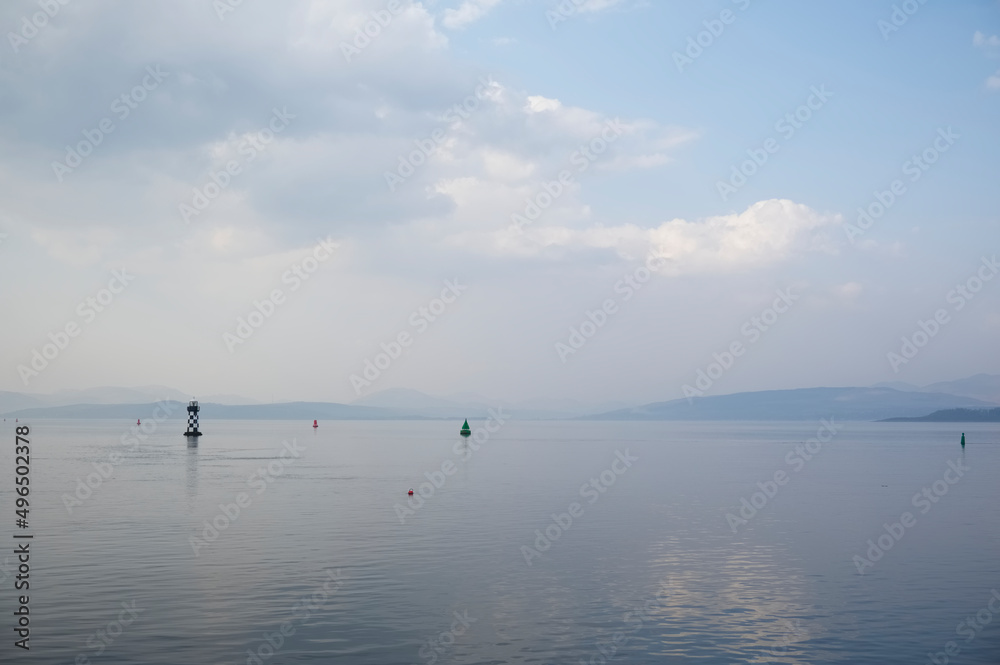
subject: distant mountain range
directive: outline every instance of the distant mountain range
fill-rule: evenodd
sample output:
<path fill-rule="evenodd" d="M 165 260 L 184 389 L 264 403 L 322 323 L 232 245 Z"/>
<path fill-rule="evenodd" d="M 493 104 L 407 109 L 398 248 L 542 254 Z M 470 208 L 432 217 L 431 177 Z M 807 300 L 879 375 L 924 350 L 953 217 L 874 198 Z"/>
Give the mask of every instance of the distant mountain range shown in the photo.
<path fill-rule="evenodd" d="M 973 376 L 957 380 L 933 383 L 923 387 L 901 382 L 894 382 L 878 384 L 873 387 L 887 387 L 902 391 L 915 392 L 944 393 L 959 396 L 975 398 L 996 404 L 1000 404 L 1000 375 L 978 374 Z"/>
<path fill-rule="evenodd" d="M 756 421 L 817 420 L 833 417 L 843 420 L 858 421 L 880 420 L 896 416 L 920 416 L 937 409 L 960 408 L 989 408 L 997 405 L 976 399 L 940 393 L 905 392 L 889 388 L 812 388 L 806 389 L 765 391 L 667 401 L 585 417 L 594 420 L 745 420 Z"/>
<path fill-rule="evenodd" d="M 441 397 L 409 389 L 388 389 L 346 404 L 323 402 L 291 402 L 264 404 L 236 395 L 199 396 L 204 422 L 212 419 L 289 420 L 474 419 L 486 418 L 489 409 L 501 407 L 517 420 L 575 419 L 598 420 L 815 420 L 832 417 L 843 420 L 870 421 L 891 419 L 929 422 L 934 418 L 968 418 L 974 421 L 992 417 L 983 413 L 1000 405 L 1000 376 L 981 374 L 969 378 L 921 387 L 905 384 L 884 384 L 867 388 L 816 388 L 751 392 L 673 400 L 636 406 L 624 402 L 586 403 L 565 399 L 555 399 L 508 402 L 470 393 Z M 104 387 L 42 395 L 0 391 L 0 414 L 8 418 L 96 418 L 127 419 L 151 417 L 155 402 L 165 400 L 177 407 L 171 417 L 184 418 L 189 395 L 161 385 L 133 388 Z M 936 386 L 950 390 L 931 391 Z"/>
<path fill-rule="evenodd" d="M 415 390 L 392 389 L 346 404 L 323 402 L 293 402 L 269 404 L 223 404 L 199 400 L 203 419 L 296 420 L 324 419 L 332 420 L 421 419 L 485 419 L 490 409 L 502 408 L 523 420 L 539 420 L 571 418 L 582 413 L 594 412 L 622 406 L 622 403 L 605 403 L 592 407 L 571 400 L 511 403 L 475 395 L 464 395 L 451 399 L 430 396 Z M 0 405 L 13 404 L 15 408 L 0 412 L 4 417 L 27 418 L 61 418 L 126 419 L 150 417 L 156 405 L 149 399 L 132 401 L 128 403 L 81 403 L 52 406 L 37 406 L 36 400 L 25 400 L 17 393 L 0 393 Z M 171 418 L 185 417 L 188 398 L 181 400 L 169 399 L 164 402 L 174 408 Z"/>
<path fill-rule="evenodd" d="M 516 414 L 519 419 L 534 420 L 561 419 L 613 410 L 631 406 L 626 402 L 603 402 L 590 404 L 568 399 L 527 400 L 515 402 L 496 400 L 473 393 L 465 393 L 448 397 L 434 397 L 413 389 L 392 388 L 355 400 L 351 405 L 376 407 L 421 414 L 429 418 L 465 418 L 468 413 L 485 413 L 488 408 L 502 407 Z"/>
<path fill-rule="evenodd" d="M 343 420 L 420 419 L 420 414 L 378 408 L 319 402 L 296 402 L 275 404 L 227 405 L 199 401 L 202 423 L 211 420 L 308 420 L 316 419 Z M 161 405 L 169 412 L 168 419 L 186 419 L 188 402 L 168 400 L 156 403 L 116 404 L 80 404 L 61 406 L 28 408 L 4 414 L 7 418 L 12 417 L 26 419 L 36 418 L 45 419 L 61 418 L 72 419 L 121 419 L 130 420 L 154 417 L 154 409 Z"/>
<path fill-rule="evenodd" d="M 103 405 L 149 403 L 161 400 L 173 400 L 185 403 L 193 397 L 189 394 L 166 386 L 142 386 L 133 388 L 115 387 L 102 387 L 79 390 L 63 390 L 48 394 L 35 394 L 0 391 L 0 414 L 12 412 L 19 409 L 66 406 L 80 404 Z M 225 404 L 256 404 L 256 400 L 234 395 L 206 395 L 198 397 L 201 401 Z"/>
<path fill-rule="evenodd" d="M 993 409 L 974 410 L 966 409 L 953 409 L 937 411 L 928 415 L 920 417 L 898 417 L 885 419 L 881 422 L 993 422 L 1000 423 L 1000 408 Z"/>

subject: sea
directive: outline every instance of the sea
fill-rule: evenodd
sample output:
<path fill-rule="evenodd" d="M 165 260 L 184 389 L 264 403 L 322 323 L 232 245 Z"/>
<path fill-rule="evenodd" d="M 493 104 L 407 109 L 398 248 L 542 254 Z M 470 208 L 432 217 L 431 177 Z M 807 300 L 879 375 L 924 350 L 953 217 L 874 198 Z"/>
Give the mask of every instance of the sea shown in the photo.
<path fill-rule="evenodd" d="M 26 423 L 29 458 L 17 460 L 15 422 L 4 421 L 0 430 L 0 662 L 50 664 L 250 664 L 337 663 L 367 665 L 685 663 L 1000 664 L 1000 428 L 997 424 L 814 422 L 647 422 L 519 421 L 514 413 L 470 421 L 474 434 L 466 440 L 452 421 L 319 421 L 201 421 L 202 438 L 185 439 L 182 422 L 137 412 L 146 425 L 106 420 L 39 420 Z"/>

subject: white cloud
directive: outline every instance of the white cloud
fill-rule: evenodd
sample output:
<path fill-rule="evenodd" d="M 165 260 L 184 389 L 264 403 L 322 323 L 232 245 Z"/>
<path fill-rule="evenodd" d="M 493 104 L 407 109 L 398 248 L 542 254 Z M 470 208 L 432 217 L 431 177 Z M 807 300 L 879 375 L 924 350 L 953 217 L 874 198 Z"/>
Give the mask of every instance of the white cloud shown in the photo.
<path fill-rule="evenodd" d="M 540 95 L 532 95 L 495 83 L 495 92 L 464 120 L 449 127 L 439 149 L 396 193 L 412 198 L 405 217 L 426 243 L 444 242 L 451 246 L 478 247 L 491 252 L 487 235 L 511 225 L 511 214 L 523 212 L 526 199 L 536 198 L 544 184 L 556 180 L 563 170 L 572 174 L 572 182 L 544 213 L 544 225 L 573 227 L 590 221 L 591 209 L 579 198 L 584 184 L 600 179 L 604 173 L 656 168 L 670 162 L 672 149 L 695 139 L 698 135 L 689 129 L 664 126 L 650 120 L 614 118 L 598 112 L 574 106 Z M 582 154 L 597 139 L 600 152 L 587 161 Z M 413 150 L 410 138 L 400 141 L 400 150 Z M 606 144 L 601 137 L 616 135 L 615 140 Z"/>
<path fill-rule="evenodd" d="M 1000 36 L 996 35 L 987 35 L 980 31 L 975 31 L 973 38 L 973 45 L 981 50 L 988 56 L 995 56 L 1000 55 Z M 988 77 L 984 83 L 986 89 L 991 91 L 1000 90 L 1000 69 L 996 73 Z"/>
<path fill-rule="evenodd" d="M 833 244 L 822 228 L 840 223 L 839 216 L 821 214 L 804 205 L 787 200 L 774 199 L 755 203 L 743 212 L 709 218 L 698 222 L 675 219 L 645 232 L 655 255 L 669 260 L 668 272 L 694 272 L 735 270 L 765 265 L 788 258 L 793 253 L 805 251 L 832 250 Z"/>
<path fill-rule="evenodd" d="M 586 0 L 579 6 L 578 11 L 583 12 L 598 12 L 622 4 L 625 0 Z"/>
<path fill-rule="evenodd" d="M 80 230 L 66 229 L 50 229 L 36 228 L 30 233 L 34 242 L 43 247 L 52 259 L 73 267 L 84 267 L 96 265 L 109 254 L 119 239 L 115 232 L 107 228 L 92 228 Z"/>
<path fill-rule="evenodd" d="M 447 9 L 444 13 L 443 24 L 450 29 L 461 29 L 477 21 L 482 18 L 491 11 L 494 7 L 502 2 L 502 0 L 466 0 L 456 9 Z"/>
<path fill-rule="evenodd" d="M 539 113 L 547 111 L 555 111 L 562 107 L 558 99 L 549 99 L 542 96 L 528 96 L 524 110 L 531 113 Z"/>
<path fill-rule="evenodd" d="M 849 303 L 855 301 L 861 294 L 864 290 L 864 285 L 859 282 L 853 281 L 842 284 L 836 285 L 831 289 L 835 297 L 845 302 Z"/>
<path fill-rule="evenodd" d="M 1000 49 L 1000 36 L 996 35 L 988 36 L 978 30 L 973 37 L 973 45 L 989 53 L 995 52 L 998 49 Z"/>
<path fill-rule="evenodd" d="M 809 252 L 833 253 L 838 248 L 830 229 L 842 222 L 840 215 L 821 214 L 805 205 L 782 199 L 772 199 L 753 204 L 743 212 L 712 217 L 696 221 L 673 219 L 653 228 L 642 228 L 633 224 L 610 226 L 593 225 L 583 228 L 553 223 L 548 218 L 519 232 L 512 227 L 484 234 L 465 233 L 451 238 L 451 243 L 498 255 L 545 258 L 595 250 L 609 250 L 628 260 L 640 261 L 648 254 L 667 259 L 665 273 L 674 275 L 706 272 L 723 273 L 764 267 Z"/>
<path fill-rule="evenodd" d="M 523 180 L 532 176 L 536 170 L 536 165 L 513 154 L 499 150 L 485 149 L 483 153 L 483 157 L 485 170 L 488 175 L 499 180 L 512 181 Z"/>
<path fill-rule="evenodd" d="M 442 22 L 445 27 L 452 29 L 462 29 L 486 16 L 492 9 L 505 0 L 464 0 L 457 9 L 446 9 Z M 574 5 L 574 12 L 587 13 L 596 13 L 623 4 L 625 0 L 564 0 Z M 500 45 L 511 43 L 507 38 L 494 39 L 492 43 Z"/>
<path fill-rule="evenodd" d="M 421 3 L 406 3 L 398 14 L 390 15 L 390 20 L 384 27 L 376 24 L 377 32 L 370 25 L 376 22 L 373 11 L 389 12 L 381 6 L 376 9 L 374 4 L 367 0 L 310 0 L 304 8 L 294 12 L 289 23 L 291 44 L 295 49 L 316 52 L 341 52 L 341 45 L 345 43 L 357 46 L 356 40 L 361 39 L 361 44 L 372 43 L 377 51 L 385 49 L 385 55 L 398 55 L 402 52 L 413 48 L 427 50 L 445 48 L 448 43 L 447 37 L 436 30 L 434 18 Z M 342 58 L 334 58 L 337 67 L 349 64 Z M 374 55 L 367 54 L 357 60 L 374 59 Z"/>

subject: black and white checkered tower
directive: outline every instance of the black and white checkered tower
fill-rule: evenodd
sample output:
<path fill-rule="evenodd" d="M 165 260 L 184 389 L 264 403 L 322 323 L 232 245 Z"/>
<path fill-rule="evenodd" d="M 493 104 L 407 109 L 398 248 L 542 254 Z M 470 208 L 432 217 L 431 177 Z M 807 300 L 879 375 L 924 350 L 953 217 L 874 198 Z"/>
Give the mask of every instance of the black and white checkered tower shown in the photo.
<path fill-rule="evenodd" d="M 198 415 L 200 408 L 196 400 L 191 400 L 187 408 L 188 414 L 188 421 L 187 430 L 184 436 L 195 437 L 203 435 L 198 428 Z"/>

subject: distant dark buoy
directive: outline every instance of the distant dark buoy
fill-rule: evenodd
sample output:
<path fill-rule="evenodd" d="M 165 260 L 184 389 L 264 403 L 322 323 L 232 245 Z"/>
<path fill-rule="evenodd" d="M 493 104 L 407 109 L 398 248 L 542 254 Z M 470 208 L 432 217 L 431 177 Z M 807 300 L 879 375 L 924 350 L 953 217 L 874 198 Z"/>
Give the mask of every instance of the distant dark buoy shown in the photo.
<path fill-rule="evenodd" d="M 469 437 L 472 433 L 468 423 L 467 419 L 466 419 L 460 431 L 460 435 L 464 437 Z"/>
<path fill-rule="evenodd" d="M 961 446 L 964 448 L 966 444 L 965 435 L 966 434 L 962 433 L 961 442 Z"/>
<path fill-rule="evenodd" d="M 409 489 L 408 491 L 408 495 L 412 495 L 414 494 L 414 490 L 413 489 Z"/>
<path fill-rule="evenodd" d="M 316 420 L 314 420 L 313 428 L 318 428 L 318 421 Z"/>
<path fill-rule="evenodd" d="M 141 419 L 137 419 L 137 426 L 140 425 L 141 425 Z"/>

